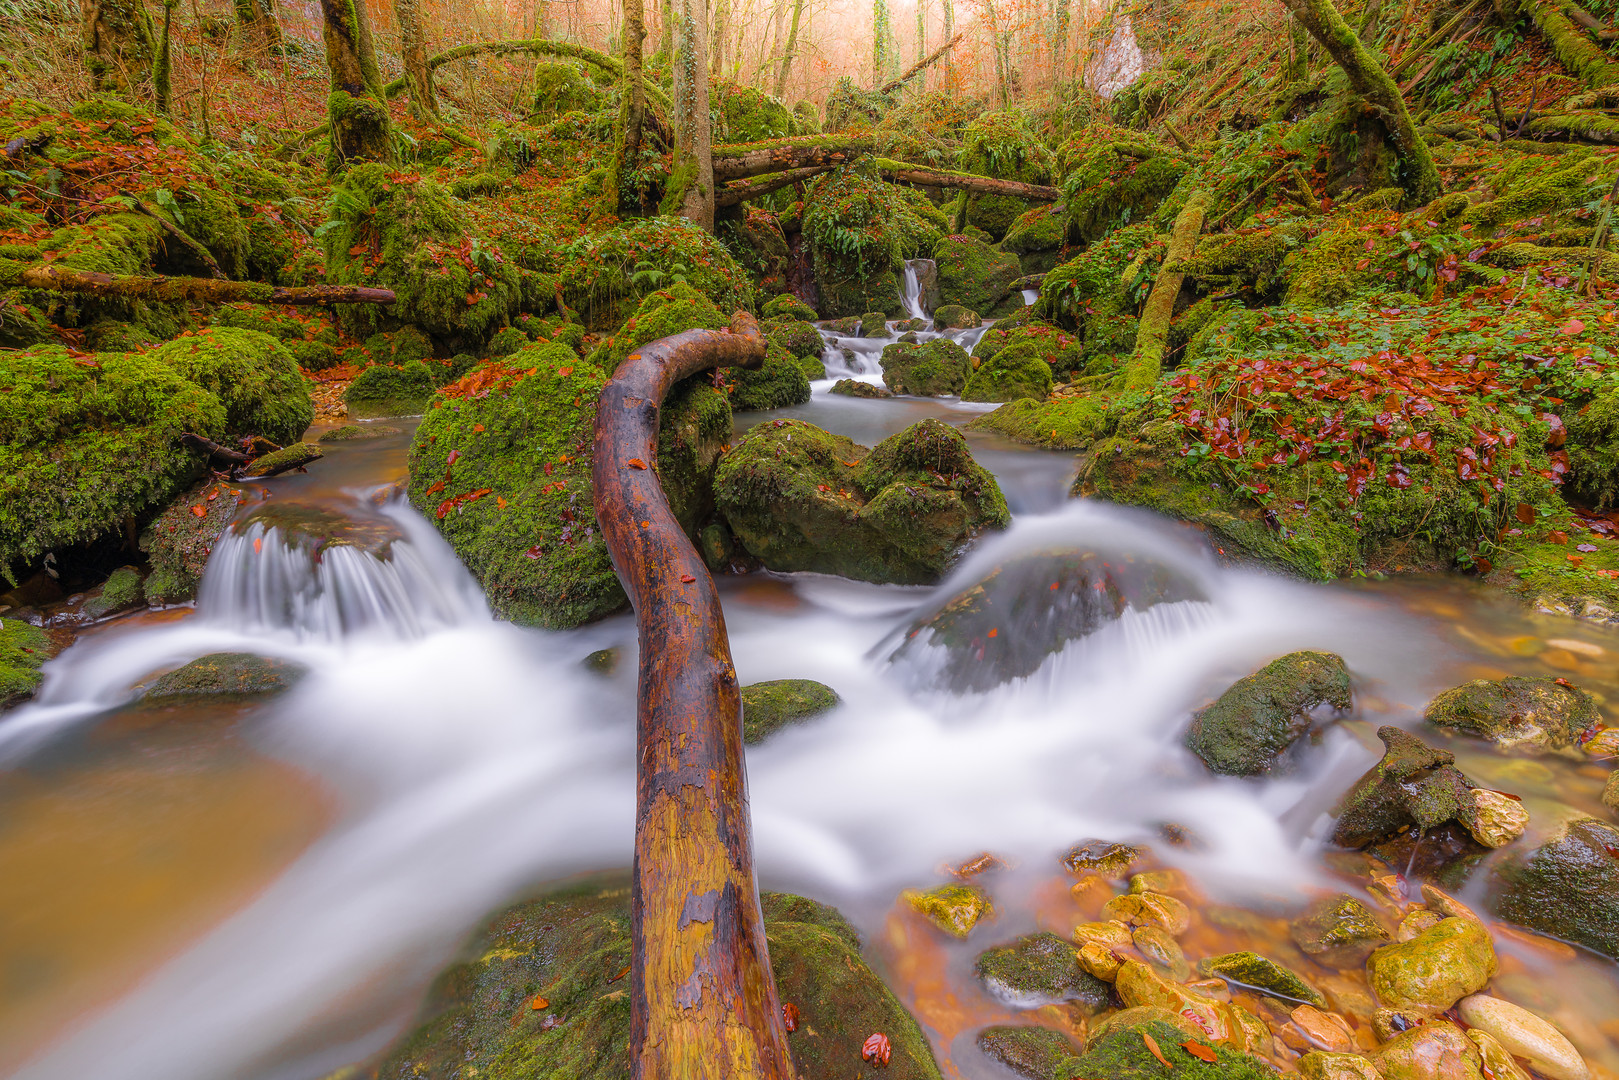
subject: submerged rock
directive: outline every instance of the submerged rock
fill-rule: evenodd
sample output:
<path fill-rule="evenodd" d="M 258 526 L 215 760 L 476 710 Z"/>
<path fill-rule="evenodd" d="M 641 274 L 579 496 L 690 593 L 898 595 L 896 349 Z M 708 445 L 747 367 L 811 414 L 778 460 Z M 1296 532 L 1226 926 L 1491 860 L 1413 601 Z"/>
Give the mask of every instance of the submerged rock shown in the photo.
<path fill-rule="evenodd" d="M 911 908 L 945 932 L 956 938 L 965 938 L 979 922 L 993 914 L 993 908 L 987 893 L 974 885 L 946 884 L 927 891 L 906 890 L 902 895 Z"/>
<path fill-rule="evenodd" d="M 1491 907 L 1499 918 L 1584 946 L 1608 957 L 1619 960 L 1619 828 L 1589 817 L 1575 817 L 1560 826 L 1550 838 L 1530 851 L 1513 853 L 1492 868 L 1490 884 Z"/>
<path fill-rule="evenodd" d="M 890 661 L 910 665 L 940 687 L 958 693 L 987 691 L 1012 680 L 1031 675 L 1068 644 L 1118 620 L 1127 610 L 1142 611 L 1161 603 L 1204 599 L 1196 583 L 1164 564 L 1129 553 L 1085 551 L 1045 551 L 1014 557 L 950 598 L 943 607 L 914 621 Z"/>
<path fill-rule="evenodd" d="M 1067 1036 L 1053 1029 L 1029 1025 L 999 1025 L 982 1030 L 976 1038 L 977 1045 L 988 1057 L 1028 1080 L 1059 1080 L 1059 1068 L 1066 1059 L 1076 1055 L 1078 1050 Z"/>
<path fill-rule="evenodd" d="M 986 529 L 1003 527 L 1010 518 L 994 477 L 975 463 L 963 437 L 951 427 L 932 419 L 917 423 L 869 449 L 801 421 L 777 420 L 756 426 L 720 461 L 713 480 L 716 503 L 743 547 L 773 571 L 819 571 L 867 581 L 907 584 L 931 583 L 942 577 L 962 547 Z"/>
<path fill-rule="evenodd" d="M 1104 877 L 1114 879 L 1123 878 L 1132 866 L 1142 855 L 1141 849 L 1131 845 L 1102 840 L 1090 839 L 1077 844 L 1065 854 L 1062 861 L 1069 871 L 1075 873 L 1097 873 Z"/>
<path fill-rule="evenodd" d="M 631 961 L 629 889 L 587 886 L 522 903 L 495 916 L 474 945 L 468 958 L 439 977 L 420 1025 L 385 1054 L 377 1075 L 434 1078 L 519 1075 L 550 1080 L 622 1080 L 629 1072 L 630 998 L 622 973 Z M 800 897 L 766 893 L 761 897 L 772 970 L 781 1002 L 795 1006 L 800 1020 L 788 1039 L 797 1072 L 806 1080 L 846 1080 L 863 1041 L 875 1031 L 887 1035 L 893 1055 L 883 1075 L 910 1080 L 938 1080 L 940 1073 L 922 1029 L 860 956 L 858 936 L 834 909 Z"/>
<path fill-rule="evenodd" d="M 1375 949 L 1390 940 L 1390 935 L 1369 907 L 1353 897 L 1343 894 L 1319 902 L 1304 915 L 1292 921 L 1289 927 L 1292 940 L 1301 950 L 1326 966 L 1342 968 L 1359 967 Z"/>
<path fill-rule="evenodd" d="M 840 379 L 829 389 L 830 393 L 853 397 L 870 399 L 889 398 L 894 396 L 891 391 L 871 383 L 853 379 Z"/>
<path fill-rule="evenodd" d="M 1314 724 L 1314 712 L 1324 705 L 1341 712 L 1352 707 L 1352 695 L 1349 673 L 1341 657 L 1330 653 L 1303 651 L 1286 655 L 1234 683 L 1214 703 L 1195 714 L 1186 737 L 1186 745 L 1215 773 L 1247 777 L 1269 771 L 1279 757 Z"/>
<path fill-rule="evenodd" d="M 262 503 L 250 509 L 233 524 L 232 532 L 242 536 L 255 526 L 266 531 L 274 529 L 285 544 L 320 554 L 335 547 L 354 547 L 380 559 L 388 559 L 393 544 L 403 538 L 403 532 L 392 519 L 381 515 L 360 515 L 345 507 L 345 512 L 337 512 L 322 504 L 288 499 L 277 499 Z"/>
<path fill-rule="evenodd" d="M 1072 1001 L 1087 1015 L 1093 1015 L 1107 1008 L 1111 1001 L 1111 989 L 1106 982 L 1090 974 L 1081 966 L 1076 948 L 1056 934 L 1041 932 L 1023 937 L 1008 945 L 994 947 L 983 952 L 976 959 L 974 973 L 997 998 L 1020 1008 L 1029 1008 L 1049 1003 Z"/>
<path fill-rule="evenodd" d="M 1326 1000 L 1323 994 L 1291 970 L 1251 951 L 1244 951 L 1206 958 L 1198 962 L 1198 970 L 1205 975 L 1214 976 L 1260 990 L 1275 997 L 1296 1002 L 1304 1002 L 1317 1007 L 1325 1007 Z"/>
<path fill-rule="evenodd" d="M 1437 1020 L 1397 1035 L 1372 1052 L 1371 1059 L 1384 1080 L 1482 1080 L 1480 1057 L 1476 1046 L 1455 1024 Z"/>
<path fill-rule="evenodd" d="M 1190 925 L 1190 908 L 1182 901 L 1169 895 L 1148 891 L 1130 893 L 1112 898 L 1103 906 L 1103 916 L 1133 926 L 1159 926 L 1175 936 L 1184 933 Z"/>
<path fill-rule="evenodd" d="M 1433 748 L 1398 727 L 1385 725 L 1376 732 L 1386 747 L 1383 759 L 1359 779 L 1341 802 L 1333 842 L 1345 847 L 1359 848 L 1411 826 L 1422 832 L 1453 820 L 1468 825 L 1476 816 L 1471 783 L 1454 765 L 1454 754 Z"/>
<path fill-rule="evenodd" d="M 1385 945 L 1373 952 L 1367 962 L 1367 979 L 1378 1001 L 1387 1008 L 1437 1012 L 1445 1011 L 1463 997 L 1482 989 L 1497 970 L 1497 959 L 1488 931 L 1474 920 L 1449 916 L 1410 940 Z"/>
<path fill-rule="evenodd" d="M 1508 677 L 1500 680 L 1476 680 L 1440 693 L 1428 705 L 1424 716 L 1431 724 L 1489 740 L 1502 749 L 1561 749 L 1578 748 L 1580 735 L 1599 721 L 1595 700 L 1585 692 L 1561 679 Z"/>
<path fill-rule="evenodd" d="M 972 370 L 971 358 L 961 346 L 946 338 L 938 338 L 924 343 L 897 342 L 884 347 L 880 360 L 885 386 L 894 393 L 921 396 L 947 396 L 961 393 Z"/>
<path fill-rule="evenodd" d="M 307 674 L 307 668 L 295 662 L 248 653 L 217 653 L 202 657 L 159 677 L 147 686 L 140 700 L 150 704 L 166 704 L 184 699 L 210 697 L 254 697 L 275 695 L 291 689 Z"/>
<path fill-rule="evenodd" d="M 831 688 L 813 680 L 801 679 L 783 679 L 756 683 L 741 687 L 744 744 L 759 743 L 782 728 L 812 718 L 830 710 L 840 704 L 840 698 Z"/>

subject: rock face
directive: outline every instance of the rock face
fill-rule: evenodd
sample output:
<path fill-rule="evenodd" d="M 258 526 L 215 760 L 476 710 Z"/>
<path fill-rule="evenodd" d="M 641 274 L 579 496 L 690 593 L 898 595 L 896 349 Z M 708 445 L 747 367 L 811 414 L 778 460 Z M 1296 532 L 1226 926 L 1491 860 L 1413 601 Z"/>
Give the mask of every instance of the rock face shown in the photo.
<path fill-rule="evenodd" d="M 1440 693 L 1428 705 L 1424 717 L 1434 725 L 1489 740 L 1502 749 L 1565 749 L 1578 746 L 1580 735 L 1599 721 L 1596 704 L 1590 695 L 1560 679 L 1509 677 L 1496 681 L 1476 680 Z"/>
<path fill-rule="evenodd" d="M 971 358 L 958 344 L 946 338 L 938 338 L 923 344 L 899 342 L 884 347 L 881 359 L 884 383 L 894 393 L 922 396 L 938 396 L 960 394 L 971 371 Z"/>
<path fill-rule="evenodd" d="M 1066 1059 L 1076 1055 L 1079 1049 L 1062 1033 L 1048 1028 L 1026 1025 L 1001 1025 L 983 1029 L 976 1038 L 977 1046 L 990 1058 L 1028 1080 L 1057 1080 L 1059 1067 Z"/>
<path fill-rule="evenodd" d="M 1492 868 L 1490 887 L 1492 909 L 1498 917 L 1580 945 L 1619 960 L 1619 828 L 1592 818 L 1577 817 L 1563 824 L 1550 839 L 1526 853 L 1511 854 Z"/>
<path fill-rule="evenodd" d="M 1341 657 L 1328 653 L 1303 651 L 1286 655 L 1232 685 L 1214 703 L 1195 714 L 1185 744 L 1216 773 L 1247 777 L 1269 771 L 1283 752 L 1312 727 L 1314 711 L 1325 705 L 1342 712 L 1352 706 L 1349 672 Z"/>
<path fill-rule="evenodd" d="M 980 954 L 975 963 L 975 974 L 996 997 L 1017 1007 L 1028 1008 L 1055 1002 L 1073 1001 L 1087 1015 L 1093 1015 L 1107 1008 L 1111 999 L 1110 986 L 1081 968 L 1076 947 L 1049 931 L 1023 937 L 1008 945 L 994 947 Z"/>
<path fill-rule="evenodd" d="M 1010 518 L 995 479 L 973 461 L 964 438 L 951 427 L 931 419 L 911 426 L 870 450 L 801 421 L 777 420 L 756 426 L 720 461 L 713 480 L 716 503 L 743 547 L 774 571 L 821 571 L 867 581 L 910 584 L 932 583 L 944 574 L 963 545 L 987 529 L 1003 527 Z"/>
<path fill-rule="evenodd" d="M 780 729 L 824 713 L 840 704 L 840 698 L 831 688 L 815 681 L 803 679 L 784 679 L 751 684 L 741 688 L 743 715 L 743 739 L 746 744 L 756 744 Z"/>
<path fill-rule="evenodd" d="M 1358 848 L 1391 835 L 1408 826 L 1425 831 L 1452 820 L 1468 825 L 1474 817 L 1473 785 L 1454 765 L 1454 754 L 1430 747 L 1398 727 L 1384 726 L 1377 731 L 1387 750 L 1382 760 L 1358 780 L 1340 804 L 1340 815 L 1332 839 L 1341 846 Z"/>
<path fill-rule="evenodd" d="M 463 962 L 440 976 L 421 1025 L 389 1051 L 377 1074 L 443 1080 L 475 1074 L 493 1080 L 620 1080 L 629 1074 L 629 993 L 619 975 L 631 958 L 628 888 L 585 887 L 521 904 L 496 916 Z M 788 1036 L 796 1068 L 805 1080 L 845 1080 L 866 1036 L 880 1031 L 889 1037 L 893 1054 L 884 1074 L 911 1080 L 937 1080 L 940 1074 L 928 1043 L 914 1019 L 861 959 L 857 934 L 835 910 L 800 897 L 766 893 L 762 898 L 772 970 L 782 1002 L 797 1007 L 798 1029 Z"/>
<path fill-rule="evenodd" d="M 1389 933 L 1365 904 L 1349 895 L 1340 895 L 1317 902 L 1306 914 L 1290 922 L 1290 936 L 1299 949 L 1329 967 L 1348 968 L 1360 966 L 1375 949 L 1390 940 Z"/>
<path fill-rule="evenodd" d="M 1379 1002 L 1386 1008 L 1431 1013 L 1443 1012 L 1464 997 L 1483 988 L 1497 970 L 1497 960 L 1488 931 L 1477 920 L 1449 916 L 1408 941 L 1385 945 L 1373 952 L 1367 962 L 1368 981 Z"/>
<path fill-rule="evenodd" d="M 992 317 L 1022 306 L 1022 297 L 1012 286 L 1023 274 L 1016 255 L 997 250 L 989 244 L 963 235 L 943 237 L 934 248 L 933 257 L 937 267 L 940 296 L 948 304 L 957 304 Z"/>
<path fill-rule="evenodd" d="M 942 608 L 915 621 L 890 661 L 912 666 L 923 680 L 957 693 L 986 691 L 1011 680 L 1029 676 L 1069 642 L 1085 636 L 1118 619 L 1127 609 L 1144 610 L 1160 603 L 1203 599 L 1198 585 L 1164 565 L 1133 554 L 1086 551 L 1049 551 L 1015 557 L 951 598 Z"/>
<path fill-rule="evenodd" d="M 166 704 L 185 699 L 219 696 L 228 697 L 253 697 L 279 694 L 292 688 L 307 672 L 302 666 L 289 661 L 246 653 L 218 653 L 202 657 L 153 681 L 140 699 L 149 704 Z"/>

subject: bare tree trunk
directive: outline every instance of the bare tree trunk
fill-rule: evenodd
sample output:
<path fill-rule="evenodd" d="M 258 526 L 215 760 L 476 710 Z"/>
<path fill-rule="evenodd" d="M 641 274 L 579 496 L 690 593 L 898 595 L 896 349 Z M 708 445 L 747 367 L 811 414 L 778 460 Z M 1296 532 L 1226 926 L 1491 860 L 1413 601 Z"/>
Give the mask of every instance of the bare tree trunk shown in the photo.
<path fill-rule="evenodd" d="M 707 0 L 677 0 L 677 52 L 674 60 L 675 118 L 676 145 L 669 193 L 679 198 L 678 205 L 669 208 L 711 233 L 714 225 L 714 183 L 707 55 L 706 48 Z"/>
<path fill-rule="evenodd" d="M 805 0 L 793 0 L 792 12 L 789 31 L 781 58 L 775 83 L 774 94 L 778 99 L 785 99 L 787 85 L 797 45 L 802 14 Z"/>
<path fill-rule="evenodd" d="M 724 57 L 728 27 L 728 19 L 731 0 L 715 0 L 715 8 L 713 14 L 713 32 L 711 36 L 711 75 L 715 78 L 724 78 Z"/>
<path fill-rule="evenodd" d="M 412 110 L 418 119 L 436 117 L 437 111 L 432 72 L 427 63 L 427 51 L 421 16 L 419 0 L 395 0 L 394 9 L 399 28 L 404 72 L 410 96 Z"/>
<path fill-rule="evenodd" d="M 81 43 L 93 90 L 99 93 L 110 93 L 133 99 L 147 97 L 150 92 L 150 81 L 155 49 L 151 25 L 142 0 L 80 0 L 81 19 Z"/>
<path fill-rule="evenodd" d="M 328 104 L 331 155 L 329 164 L 335 169 L 348 162 L 366 160 L 391 161 L 394 155 L 384 94 L 362 0 L 321 0 L 325 52 L 331 76 L 331 91 Z"/>
<path fill-rule="evenodd" d="M 769 962 L 762 914 L 753 869 L 741 727 L 740 694 L 717 592 L 707 569 L 671 510 L 656 472 L 660 403 L 677 381 L 716 366 L 759 366 L 766 346 L 751 316 L 738 312 L 728 332 L 696 329 L 636 349 L 602 390 L 596 413 L 593 472 L 595 509 L 611 558 L 637 615 L 640 663 L 637 702 L 637 819 L 632 896 L 631 1075 L 637 1080 L 792 1080 L 795 1074 Z"/>
<path fill-rule="evenodd" d="M 1351 87 L 1377 111 L 1395 143 L 1409 173 L 1406 190 L 1413 205 L 1424 205 L 1443 193 L 1443 184 L 1430 151 L 1418 133 L 1397 84 L 1364 46 L 1352 27 L 1347 25 L 1331 0 L 1283 0 L 1284 4 L 1345 72 Z"/>

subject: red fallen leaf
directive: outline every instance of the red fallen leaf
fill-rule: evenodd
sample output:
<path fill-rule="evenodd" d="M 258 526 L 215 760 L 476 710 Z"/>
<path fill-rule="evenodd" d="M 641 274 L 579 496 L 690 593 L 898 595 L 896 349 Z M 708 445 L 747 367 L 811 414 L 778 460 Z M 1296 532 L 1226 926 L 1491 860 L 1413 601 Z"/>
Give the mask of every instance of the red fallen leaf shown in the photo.
<path fill-rule="evenodd" d="M 862 1046 L 861 1053 L 863 1060 L 877 1067 L 884 1067 L 891 1061 L 891 1045 L 887 1036 L 879 1032 L 873 1034 L 866 1039 Z"/>
<path fill-rule="evenodd" d="M 1576 546 L 1576 550 L 1580 552 L 1590 553 L 1598 550 L 1597 546 L 1593 544 L 1580 544 Z"/>
<path fill-rule="evenodd" d="M 1533 523 L 1536 518 L 1536 514 L 1533 507 L 1529 504 L 1521 502 L 1516 505 L 1515 512 L 1515 517 L 1521 524 L 1528 525 Z"/>
<path fill-rule="evenodd" d="M 473 430 L 475 433 L 484 431 L 484 425 L 480 424 L 475 424 Z"/>
<path fill-rule="evenodd" d="M 214 488 L 207 496 L 207 501 L 214 501 L 219 497 L 220 491 L 218 488 Z"/>
<path fill-rule="evenodd" d="M 530 1002 L 531 1009 L 536 1011 L 546 1009 L 549 1005 L 549 1000 L 543 996 L 537 995 Z"/>
<path fill-rule="evenodd" d="M 1584 557 L 1580 555 L 1568 555 L 1567 560 L 1570 564 L 1577 567 L 1583 564 Z"/>
<path fill-rule="evenodd" d="M 1566 532 L 1561 530 L 1552 530 L 1547 533 L 1546 540 L 1548 543 L 1559 544 L 1566 544 L 1569 538 Z"/>
<path fill-rule="evenodd" d="M 1493 569 L 1493 562 L 1484 556 L 1476 555 L 1473 560 L 1476 569 L 1482 573 L 1490 573 Z"/>
<path fill-rule="evenodd" d="M 1143 1042 L 1147 1049 L 1164 1065 L 1169 1068 L 1174 1068 L 1173 1063 L 1168 1060 L 1164 1055 L 1155 1039 L 1150 1035 L 1145 1032 L 1140 1033 Z"/>
<path fill-rule="evenodd" d="M 453 465 L 460 455 L 460 451 L 457 449 L 452 449 L 447 458 L 447 466 Z"/>
<path fill-rule="evenodd" d="M 987 637 L 992 639 L 998 636 L 998 628 L 992 628 L 987 632 Z"/>
<path fill-rule="evenodd" d="M 572 366 L 568 366 L 557 369 L 557 373 L 559 377 L 570 377 L 574 369 Z"/>
<path fill-rule="evenodd" d="M 682 574 L 681 579 L 682 583 L 691 583 L 696 580 L 694 576 L 689 574 Z"/>
<path fill-rule="evenodd" d="M 616 982 L 622 979 L 630 972 L 631 968 L 627 964 L 619 973 L 609 980 L 609 983 Z"/>
<path fill-rule="evenodd" d="M 1217 1061 L 1217 1055 L 1213 1049 L 1203 1044 L 1188 1040 L 1179 1044 L 1183 1050 L 1202 1061 L 1211 1063 Z"/>
<path fill-rule="evenodd" d="M 541 556 L 542 551 L 539 545 L 533 545 L 523 553 L 525 557 L 531 559 L 537 559 Z"/>
<path fill-rule="evenodd" d="M 631 458 L 625 463 L 628 467 L 640 470 L 644 470 L 648 467 L 645 462 L 638 458 Z"/>
<path fill-rule="evenodd" d="M 1559 333 L 1566 335 L 1575 335 L 1581 333 L 1585 329 L 1585 325 L 1579 318 L 1572 318 L 1559 328 Z"/>
<path fill-rule="evenodd" d="M 782 1008 L 784 1027 L 789 1033 L 796 1032 L 800 1018 L 800 1011 L 794 1003 L 783 1003 Z"/>
<path fill-rule="evenodd" d="M 821 492 L 826 492 L 830 491 L 829 485 L 822 484 L 817 486 L 817 490 Z"/>
<path fill-rule="evenodd" d="M 199 518 L 206 516 L 207 512 L 205 508 L 199 505 L 194 505 L 190 507 L 192 513 Z"/>
<path fill-rule="evenodd" d="M 850 467 L 852 468 L 857 466 L 861 463 L 857 460 L 846 460 L 842 462 L 846 467 Z"/>
<path fill-rule="evenodd" d="M 503 496 L 496 496 L 497 508 L 504 509 L 507 504 Z"/>

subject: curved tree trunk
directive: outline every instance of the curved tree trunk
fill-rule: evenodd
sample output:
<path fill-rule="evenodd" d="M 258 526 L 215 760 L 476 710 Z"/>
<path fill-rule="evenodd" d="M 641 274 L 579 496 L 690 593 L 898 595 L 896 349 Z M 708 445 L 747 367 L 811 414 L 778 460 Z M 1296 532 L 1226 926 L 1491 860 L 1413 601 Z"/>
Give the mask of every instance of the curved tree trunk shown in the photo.
<path fill-rule="evenodd" d="M 1418 133 L 1397 84 L 1367 49 L 1330 0 L 1282 0 L 1298 21 L 1318 41 L 1345 73 L 1352 89 L 1375 108 L 1393 139 L 1409 172 L 1406 188 L 1412 204 L 1424 205 L 1443 193 L 1443 184 L 1430 151 Z"/>
<path fill-rule="evenodd" d="M 660 402 L 677 381 L 715 366 L 760 366 L 766 346 L 752 317 L 739 312 L 728 331 L 691 331 L 656 341 L 631 353 L 604 388 L 598 403 L 594 447 L 594 506 L 614 565 L 637 614 L 640 660 L 637 702 L 637 798 L 630 995 L 632 1074 L 638 1080 L 792 1080 L 794 1075 L 780 1006 L 771 974 L 760 904 L 753 872 L 741 725 L 740 694 L 717 592 L 705 566 L 671 510 L 656 473 Z"/>
<path fill-rule="evenodd" d="M 676 52 L 674 68 L 674 103 L 675 153 L 666 201 L 667 208 L 712 233 L 714 225 L 714 177 L 706 34 L 708 17 L 706 0 L 678 0 L 676 7 Z"/>
<path fill-rule="evenodd" d="M 362 0 L 321 0 L 325 53 L 331 77 L 331 91 L 328 102 L 331 158 L 330 164 L 335 168 L 356 160 L 392 161 L 393 148 L 381 78 L 376 65 L 370 30 Z"/>
<path fill-rule="evenodd" d="M 419 0 L 394 0 L 394 10 L 399 27 L 404 75 L 409 91 L 413 113 L 419 118 L 437 117 L 437 110 L 432 71 L 428 64 Z"/>
<path fill-rule="evenodd" d="M 81 20 L 81 42 L 85 61 L 94 91 L 132 98 L 145 98 L 150 90 L 150 80 L 155 51 L 152 28 L 142 0 L 80 0 Z"/>

